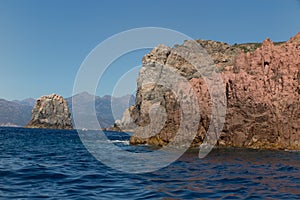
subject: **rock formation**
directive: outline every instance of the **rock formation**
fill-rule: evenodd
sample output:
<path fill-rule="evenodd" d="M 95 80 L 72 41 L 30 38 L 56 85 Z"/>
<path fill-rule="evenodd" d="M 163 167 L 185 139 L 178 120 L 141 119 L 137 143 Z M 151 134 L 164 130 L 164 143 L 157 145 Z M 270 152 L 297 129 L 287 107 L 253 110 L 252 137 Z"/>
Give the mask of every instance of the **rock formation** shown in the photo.
<path fill-rule="evenodd" d="M 116 120 L 114 124 L 115 125 L 109 128 L 104 130 L 115 131 L 132 132 L 134 132 L 137 126 L 136 125 L 133 121 L 133 120 L 130 115 L 130 114 L 134 108 L 134 106 L 130 106 L 129 108 L 124 111 L 123 116 L 121 120 Z"/>
<path fill-rule="evenodd" d="M 197 40 L 197 42 L 204 47 L 218 68 L 225 85 L 227 101 L 226 119 L 222 133 L 218 141 L 219 146 L 241 147 L 275 149 L 300 149 L 300 32 L 294 37 L 284 43 L 273 43 L 270 39 L 266 39 L 262 44 L 244 44 L 231 46 L 225 43 L 210 41 Z M 183 45 L 171 48 L 163 45 L 159 45 L 143 58 L 143 65 L 139 75 L 135 106 L 130 109 L 130 115 L 134 123 L 141 127 L 151 124 L 159 124 L 161 121 L 160 117 L 152 118 L 149 109 L 154 105 L 158 104 L 165 108 L 166 118 L 162 128 L 155 134 L 148 138 L 140 137 L 141 133 L 137 128 L 130 140 L 130 144 L 149 144 L 163 146 L 171 142 L 180 125 L 180 106 L 173 92 L 161 86 L 149 85 L 141 87 L 145 71 L 156 68 L 160 70 L 167 65 L 172 67 L 182 76 L 188 80 L 197 96 L 201 117 L 197 134 L 191 146 L 197 146 L 203 142 L 211 120 L 211 108 L 210 95 L 204 80 L 188 62 L 176 54 L 176 49 L 182 47 L 189 48 L 186 41 Z"/>
<path fill-rule="evenodd" d="M 58 95 L 54 94 L 46 96 L 43 96 L 38 99 L 37 100 L 35 105 L 32 111 L 32 115 L 31 120 L 26 127 L 31 128 L 37 128 L 58 129 L 73 129 L 70 112 L 69 111 L 67 103 L 64 98 Z"/>

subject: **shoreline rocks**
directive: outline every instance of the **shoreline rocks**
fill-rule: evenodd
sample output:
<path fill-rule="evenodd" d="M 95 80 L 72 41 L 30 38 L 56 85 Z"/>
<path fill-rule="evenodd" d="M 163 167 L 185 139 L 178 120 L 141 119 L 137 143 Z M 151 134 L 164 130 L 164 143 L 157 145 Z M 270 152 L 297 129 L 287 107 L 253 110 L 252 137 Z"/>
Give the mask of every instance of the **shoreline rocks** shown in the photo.
<path fill-rule="evenodd" d="M 130 118 L 130 113 L 131 113 L 134 106 L 130 106 L 129 108 L 124 111 L 123 115 L 121 120 L 116 120 L 113 126 L 105 130 L 111 131 L 122 132 L 134 132 L 137 126 L 136 125 L 133 121 L 131 117 Z"/>
<path fill-rule="evenodd" d="M 32 116 L 30 122 L 24 127 L 29 128 L 37 128 L 58 129 L 66 129 L 68 130 L 73 129 L 71 118 L 71 114 L 70 114 L 66 100 L 62 97 L 58 95 L 54 94 L 46 96 L 43 96 L 38 99 L 37 100 L 35 105 L 32 111 Z"/>

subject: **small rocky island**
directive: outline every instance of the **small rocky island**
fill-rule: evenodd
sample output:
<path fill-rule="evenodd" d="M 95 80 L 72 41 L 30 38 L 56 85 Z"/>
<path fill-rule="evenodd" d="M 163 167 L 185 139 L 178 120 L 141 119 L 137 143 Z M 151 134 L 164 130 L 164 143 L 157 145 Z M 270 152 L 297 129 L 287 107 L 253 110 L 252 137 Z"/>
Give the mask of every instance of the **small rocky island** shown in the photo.
<path fill-rule="evenodd" d="M 36 128 L 59 129 L 73 129 L 71 118 L 71 114 L 70 114 L 66 100 L 62 97 L 56 94 L 52 94 L 47 96 L 43 96 L 38 99 L 37 100 L 35 105 L 32 111 L 32 116 L 30 121 L 26 127 L 27 128 Z"/>

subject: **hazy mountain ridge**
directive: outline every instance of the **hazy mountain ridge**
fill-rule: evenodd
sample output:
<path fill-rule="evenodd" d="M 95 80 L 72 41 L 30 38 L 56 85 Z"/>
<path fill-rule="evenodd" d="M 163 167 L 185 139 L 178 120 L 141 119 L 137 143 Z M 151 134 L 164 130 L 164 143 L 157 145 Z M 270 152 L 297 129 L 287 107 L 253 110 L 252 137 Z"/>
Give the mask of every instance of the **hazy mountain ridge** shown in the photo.
<path fill-rule="evenodd" d="M 86 118 L 88 118 L 93 117 L 89 114 L 91 113 L 88 103 L 94 100 L 95 97 L 95 107 L 97 118 L 102 128 L 106 128 L 112 126 L 114 123 L 116 119 L 121 119 L 124 112 L 128 107 L 134 104 L 135 98 L 135 97 L 131 95 L 127 95 L 120 97 L 113 97 L 109 95 L 106 95 L 102 97 L 96 96 L 94 96 L 86 92 L 85 92 L 75 95 L 74 97 L 76 105 L 79 106 L 79 110 L 83 112 L 86 116 Z M 65 100 L 69 103 L 68 104 L 69 108 L 72 114 L 72 107 L 73 103 L 72 101 L 72 97 L 70 97 Z"/>
<path fill-rule="evenodd" d="M 100 123 L 101 127 L 108 127 L 113 125 L 115 120 L 121 118 L 123 113 L 129 106 L 134 104 L 134 97 L 130 95 L 126 95 L 121 97 L 112 97 L 109 95 L 102 96 L 104 97 L 95 96 L 95 105 L 97 117 Z M 23 100 L 15 100 L 11 101 L 3 99 L 0 99 L 0 126 L 25 126 L 29 122 L 31 118 L 32 110 L 37 100 L 33 98 L 28 98 Z M 80 100 L 79 105 L 82 107 L 79 109 L 85 110 L 85 104 L 93 100 L 94 96 L 86 92 L 78 94 L 74 96 L 80 96 Z M 70 111 L 72 111 L 72 97 L 68 97 L 70 98 L 66 98 Z M 112 113 L 111 107 L 111 103 L 114 108 Z"/>
<path fill-rule="evenodd" d="M 33 107 L 35 105 L 36 101 L 36 99 L 32 98 L 28 98 L 26 99 L 19 101 L 21 100 L 14 100 L 11 102 L 19 103 L 17 104 L 25 105 Z"/>
<path fill-rule="evenodd" d="M 15 102 L 17 101 L 9 101 L 4 99 L 0 99 L 0 126 L 22 126 L 26 125 L 29 121 L 31 117 L 31 113 L 33 106 L 20 103 L 23 101 Z"/>

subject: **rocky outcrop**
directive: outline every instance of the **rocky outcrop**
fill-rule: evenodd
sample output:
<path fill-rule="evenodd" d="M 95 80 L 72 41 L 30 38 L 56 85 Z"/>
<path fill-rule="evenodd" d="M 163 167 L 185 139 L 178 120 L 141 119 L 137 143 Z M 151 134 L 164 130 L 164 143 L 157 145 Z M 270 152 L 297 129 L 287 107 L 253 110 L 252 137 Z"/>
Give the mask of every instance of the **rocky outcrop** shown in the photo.
<path fill-rule="evenodd" d="M 119 131 L 128 132 L 134 132 L 137 127 L 135 123 L 133 121 L 130 115 L 130 114 L 134 108 L 134 106 L 130 106 L 129 108 L 124 111 L 123 115 L 121 120 L 116 120 L 113 126 L 107 129 L 104 130 L 115 131 L 121 132 Z"/>
<path fill-rule="evenodd" d="M 38 99 L 37 100 L 35 105 L 32 111 L 32 116 L 30 121 L 26 127 L 29 128 L 37 128 L 58 129 L 73 129 L 70 112 L 69 111 L 67 103 L 64 98 L 58 95 L 54 94 L 46 96 L 43 96 Z"/>
<path fill-rule="evenodd" d="M 300 33 L 288 41 L 274 44 L 270 39 L 266 39 L 262 44 L 244 44 L 231 46 L 225 43 L 210 41 L 197 40 L 197 42 L 204 47 L 220 71 L 225 86 L 227 101 L 226 118 L 223 130 L 218 141 L 219 146 L 241 147 L 275 149 L 300 149 Z M 131 108 L 130 115 L 134 123 L 140 127 L 144 127 L 154 124 L 161 124 L 162 118 L 158 117 L 153 118 L 149 112 L 154 105 L 159 105 L 165 108 L 166 115 L 162 126 L 156 134 L 149 137 L 141 137 L 142 133 L 138 128 L 130 140 L 130 144 L 149 144 L 163 146 L 172 141 L 180 125 L 181 113 L 179 104 L 173 92 L 169 89 L 155 85 L 142 85 L 143 77 L 147 71 L 154 69 L 162 70 L 166 66 L 172 67 L 179 74 L 188 80 L 197 96 L 201 118 L 197 134 L 191 146 L 197 146 L 203 142 L 211 120 L 211 99 L 205 81 L 189 63 L 175 53 L 177 48 L 189 48 L 186 41 L 183 45 L 172 48 L 162 45 L 155 48 L 143 58 L 143 65 L 139 75 L 135 106 Z"/>

